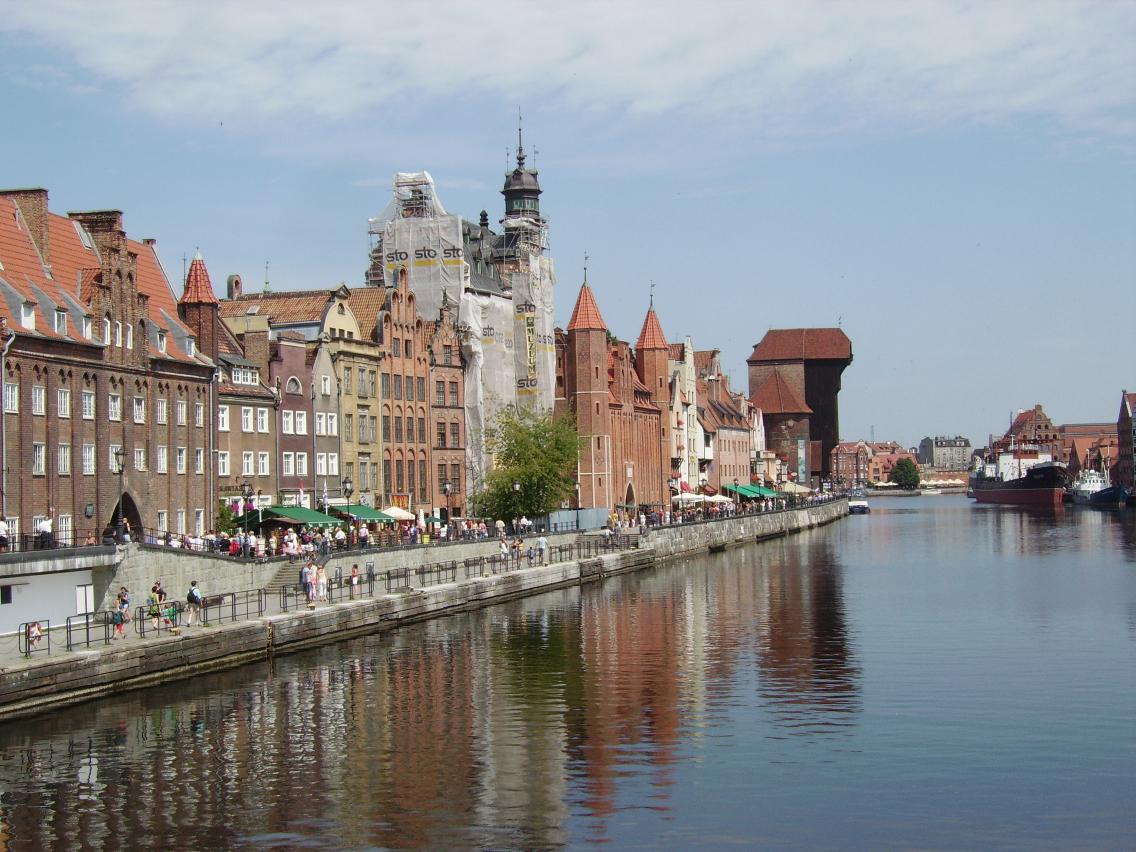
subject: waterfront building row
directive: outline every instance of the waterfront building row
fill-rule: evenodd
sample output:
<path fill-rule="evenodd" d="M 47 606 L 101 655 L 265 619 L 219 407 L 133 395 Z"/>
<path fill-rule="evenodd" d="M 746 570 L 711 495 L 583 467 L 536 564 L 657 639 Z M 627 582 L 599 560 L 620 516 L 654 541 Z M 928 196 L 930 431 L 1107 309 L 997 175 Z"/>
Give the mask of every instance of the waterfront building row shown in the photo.
<path fill-rule="evenodd" d="M 446 212 L 427 173 L 395 175 L 391 205 L 370 224 L 374 241 L 365 286 L 246 293 L 239 274 L 226 277 L 224 299 L 218 296 L 201 252 L 191 260 L 178 296 L 152 241 L 128 238 L 120 211 L 52 214 L 45 189 L 0 192 L 0 339 L 4 348 L 1 507 L 13 535 L 32 532 L 51 517 L 57 539 L 101 537 L 121 518 L 133 528 L 199 534 L 214 528 L 220 507 L 392 505 L 439 517 L 464 515 L 490 464 L 483 435 L 502 405 L 530 405 L 546 411 L 572 411 L 583 438 L 574 508 L 627 509 L 669 506 L 673 496 L 691 490 L 713 495 L 733 483 L 805 481 L 827 474 L 826 444 L 835 436 L 839 374 L 851 359 L 850 342 L 838 329 L 771 330 L 750 357 L 750 394 L 731 391 L 718 351 L 667 341 L 652 303 L 635 346 L 611 336 L 585 280 L 567 330 L 552 326 L 553 273 L 537 176 L 518 145 L 517 168 L 506 175 L 501 231 L 492 230 L 484 210 L 477 225 Z"/>

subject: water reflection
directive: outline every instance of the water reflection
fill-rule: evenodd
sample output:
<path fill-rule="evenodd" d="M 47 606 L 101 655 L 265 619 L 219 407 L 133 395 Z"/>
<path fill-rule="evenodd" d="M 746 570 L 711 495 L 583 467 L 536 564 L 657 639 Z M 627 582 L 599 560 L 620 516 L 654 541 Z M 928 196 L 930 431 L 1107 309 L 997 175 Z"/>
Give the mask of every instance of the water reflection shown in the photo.
<path fill-rule="evenodd" d="M 556 846 L 565 844 L 570 814 L 587 818 L 589 839 L 600 840 L 626 789 L 647 789 L 642 806 L 666 813 L 678 766 L 697 755 L 699 740 L 720 726 L 757 691 L 778 731 L 821 736 L 851 722 L 858 707 L 858 673 L 847 638 L 839 562 L 819 532 L 810 546 L 775 544 L 670 566 L 285 658 L 261 665 L 92 703 L 0 729 L 0 838 L 12 849 L 70 845 L 214 846 L 256 844 L 349 846 Z"/>

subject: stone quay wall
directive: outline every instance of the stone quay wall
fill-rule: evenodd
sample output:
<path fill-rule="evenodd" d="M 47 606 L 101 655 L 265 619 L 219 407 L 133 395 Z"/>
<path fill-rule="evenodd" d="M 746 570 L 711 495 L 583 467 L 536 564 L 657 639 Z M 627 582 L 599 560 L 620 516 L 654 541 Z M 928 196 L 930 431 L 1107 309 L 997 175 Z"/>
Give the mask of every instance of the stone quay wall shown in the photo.
<path fill-rule="evenodd" d="M 356 636 L 381 632 L 395 627 L 647 568 L 666 560 L 738 546 L 829 523 L 847 514 L 846 499 L 808 508 L 649 530 L 635 549 L 444 584 L 258 618 L 128 644 L 23 661 L 0 670 L 0 722 L 128 689 L 143 688 Z M 178 565 L 147 548 L 130 552 L 123 561 L 140 560 L 141 567 L 127 564 L 126 571 L 138 573 L 116 577 L 113 584 L 140 587 L 159 577 L 174 594 Z M 470 554 L 456 555 L 461 545 L 451 545 L 445 557 L 437 555 L 440 549 L 422 549 L 433 556 L 425 562 L 476 557 L 485 553 L 485 543 L 469 544 Z M 249 569 L 246 579 L 255 588 L 255 570 L 274 573 L 279 564 Z M 229 577 L 234 563 L 222 561 Z M 201 583 L 204 567 L 195 565 Z M 187 561 L 186 554 L 166 554 Z M 375 550 L 376 571 L 381 553 Z M 343 558 L 361 561 L 353 554 Z"/>

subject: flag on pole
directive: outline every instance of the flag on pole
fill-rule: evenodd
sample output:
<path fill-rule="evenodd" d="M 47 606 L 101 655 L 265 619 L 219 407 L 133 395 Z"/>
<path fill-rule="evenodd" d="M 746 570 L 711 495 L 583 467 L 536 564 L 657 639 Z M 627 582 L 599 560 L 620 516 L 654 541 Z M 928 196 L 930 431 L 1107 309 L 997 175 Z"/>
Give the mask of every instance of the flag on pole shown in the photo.
<path fill-rule="evenodd" d="M 323 484 L 323 502 L 325 509 L 325 511 L 328 506 L 328 495 L 327 482 L 325 477 Z"/>

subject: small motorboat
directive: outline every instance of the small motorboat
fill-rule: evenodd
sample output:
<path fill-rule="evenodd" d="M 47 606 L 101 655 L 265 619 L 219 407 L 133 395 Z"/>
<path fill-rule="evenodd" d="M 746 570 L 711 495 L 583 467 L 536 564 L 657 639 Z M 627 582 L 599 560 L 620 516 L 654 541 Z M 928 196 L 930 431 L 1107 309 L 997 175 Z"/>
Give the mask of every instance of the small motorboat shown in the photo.
<path fill-rule="evenodd" d="M 849 514 L 870 514 L 870 507 L 867 501 L 862 499 L 849 500 Z"/>

